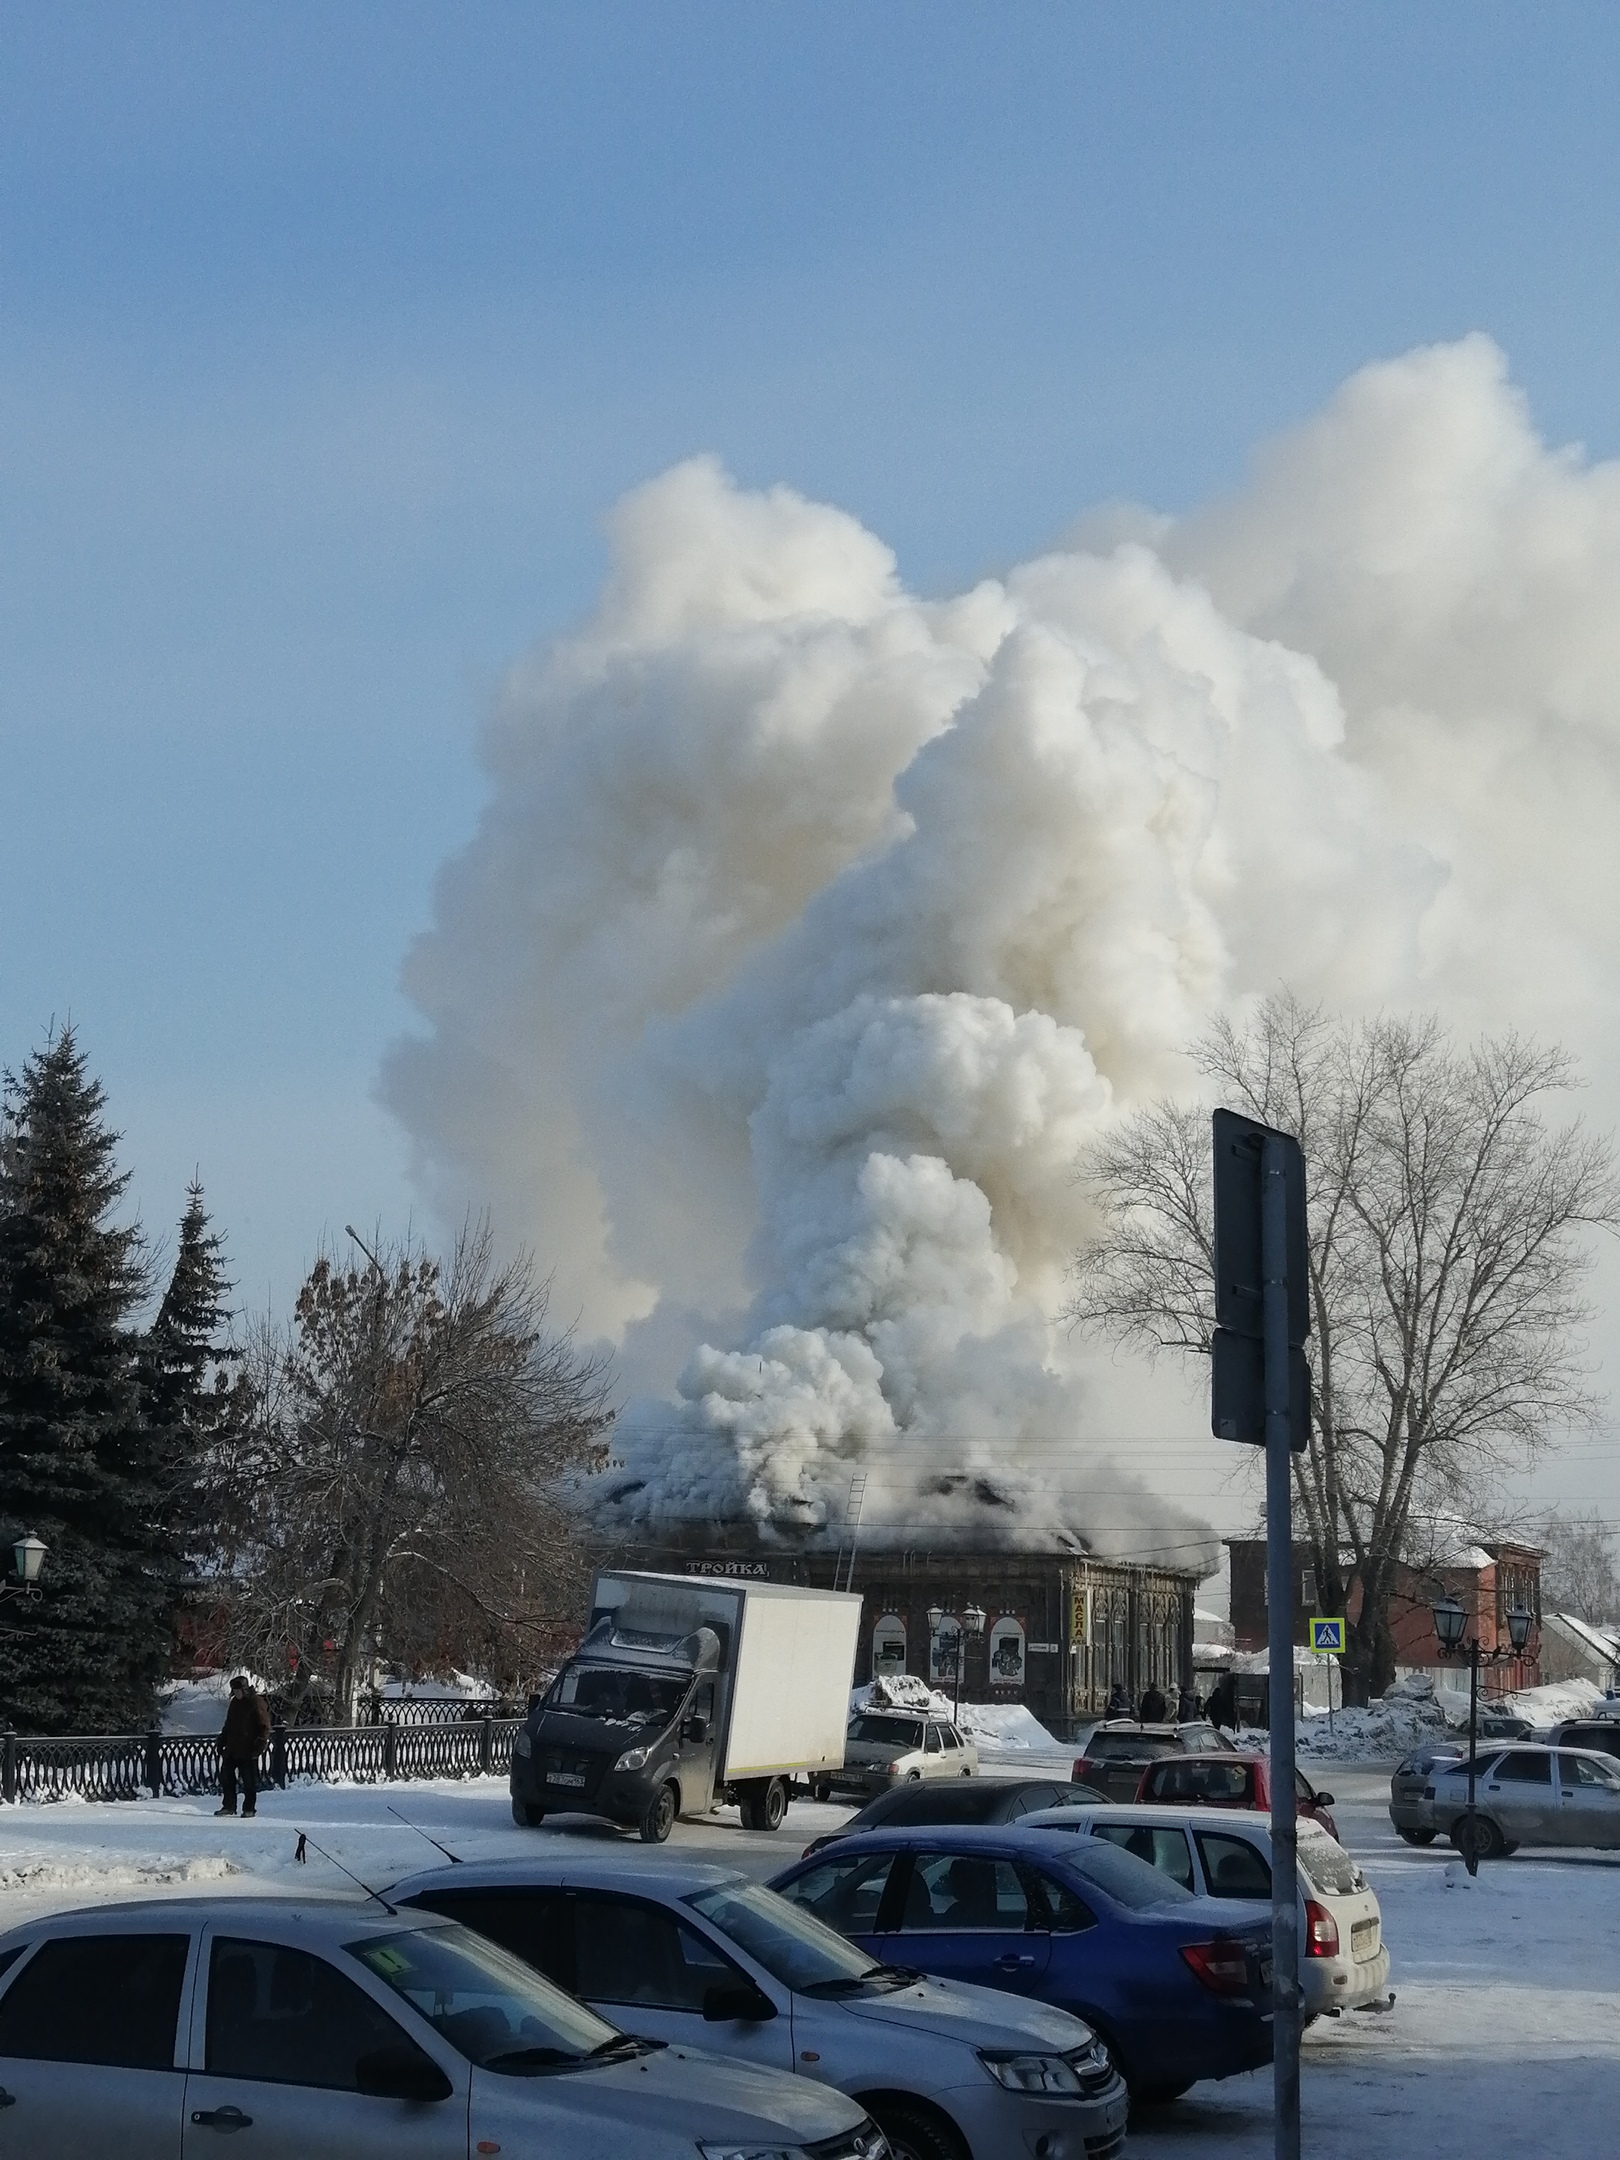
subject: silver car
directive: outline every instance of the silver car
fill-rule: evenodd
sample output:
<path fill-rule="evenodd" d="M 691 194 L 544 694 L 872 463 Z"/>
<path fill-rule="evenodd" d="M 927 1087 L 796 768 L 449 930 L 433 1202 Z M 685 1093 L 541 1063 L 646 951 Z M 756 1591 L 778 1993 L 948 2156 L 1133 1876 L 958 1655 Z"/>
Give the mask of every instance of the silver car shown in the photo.
<path fill-rule="evenodd" d="M 1620 1849 L 1620 1767 L 1611 1756 L 1588 1750 L 1560 1749 L 1545 1745 L 1522 1744 L 1481 1754 L 1476 1760 L 1474 1844 L 1480 1858 L 1496 1858 L 1523 1845 Z M 1436 1763 L 1424 1791 L 1435 1829 L 1461 1847 L 1467 1806 L 1468 1766 L 1464 1763 Z"/>
<path fill-rule="evenodd" d="M 33 1920 L 0 1935 L 0 2155 L 15 2160 L 214 2160 L 244 2134 L 247 2160 L 469 2160 L 469 2153 L 544 2154 L 562 2160 L 701 2160 L 762 2151 L 791 2160 L 887 2160 L 883 2138 L 860 2106 L 824 2084 L 631 2038 L 483 1938 L 451 1922 L 356 1901 L 215 1898 L 105 1907 Z"/>
<path fill-rule="evenodd" d="M 842 2088 L 874 2116 L 899 2160 L 1113 2160 L 1124 2147 L 1128 2101 L 1125 2085 L 1089 2026 L 1062 2010 L 995 1989 L 931 1978 L 885 1966 L 789 1900 L 728 1870 L 662 1853 L 657 1859 L 558 1851 L 532 1860 L 463 1864 L 406 1880 L 389 1895 L 451 1915 L 480 1930 L 638 2033 L 684 2048 L 694 2044 Z M 874 1908 L 889 1866 L 887 1854 L 873 1856 L 866 1891 Z M 851 1889 L 852 1913 L 859 1914 L 863 1891 Z"/>
<path fill-rule="evenodd" d="M 926 1779 L 971 1777 L 979 1771 L 977 1748 L 949 1719 L 920 1712 L 885 1708 L 862 1710 L 851 1719 L 846 1738 L 844 1767 L 819 1782 L 831 1795 L 865 1800 L 905 1782 Z"/>

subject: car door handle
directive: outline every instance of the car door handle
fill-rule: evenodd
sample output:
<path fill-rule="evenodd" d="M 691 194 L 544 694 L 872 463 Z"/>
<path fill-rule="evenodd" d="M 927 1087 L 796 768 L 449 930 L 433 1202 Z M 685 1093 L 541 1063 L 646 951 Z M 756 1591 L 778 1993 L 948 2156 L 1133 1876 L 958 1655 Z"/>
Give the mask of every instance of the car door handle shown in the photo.
<path fill-rule="evenodd" d="M 1002 1954 L 997 1960 L 998 1968 L 1008 1971 L 1034 1967 L 1035 1959 L 1033 1954 L 1009 1953 Z"/>
<path fill-rule="evenodd" d="M 218 2109 L 193 2111 L 190 2118 L 192 2125 L 209 2128 L 228 2133 L 252 2127 L 252 2118 L 234 2105 L 228 2105 Z"/>

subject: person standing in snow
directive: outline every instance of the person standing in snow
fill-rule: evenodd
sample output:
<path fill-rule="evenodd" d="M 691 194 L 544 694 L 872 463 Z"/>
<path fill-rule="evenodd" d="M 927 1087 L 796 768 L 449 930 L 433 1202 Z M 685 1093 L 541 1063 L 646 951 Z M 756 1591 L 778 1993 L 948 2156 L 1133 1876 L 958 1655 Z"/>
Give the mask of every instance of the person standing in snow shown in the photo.
<path fill-rule="evenodd" d="M 1107 1715 L 1110 1719 L 1121 1718 L 1129 1719 L 1135 1715 L 1131 1700 L 1122 1682 L 1114 1682 L 1108 1700 Z"/>
<path fill-rule="evenodd" d="M 1164 1722 L 1167 1715 L 1167 1704 L 1165 1695 L 1156 1682 L 1150 1683 L 1142 1698 L 1140 1709 L 1141 1722 Z"/>
<path fill-rule="evenodd" d="M 217 1814 L 234 1817 L 237 1811 L 237 1784 L 240 1776 L 244 1818 L 256 1815 L 258 1760 L 270 1740 L 271 1726 L 267 1704 L 244 1673 L 231 1678 L 229 1701 L 220 1737 L 221 1757 L 222 1805 Z"/>
<path fill-rule="evenodd" d="M 1210 1721 L 1219 1732 L 1223 1728 L 1235 1730 L 1237 1724 L 1235 1683 L 1231 1674 L 1226 1672 L 1212 1690 L 1208 1700 L 1207 1713 Z"/>

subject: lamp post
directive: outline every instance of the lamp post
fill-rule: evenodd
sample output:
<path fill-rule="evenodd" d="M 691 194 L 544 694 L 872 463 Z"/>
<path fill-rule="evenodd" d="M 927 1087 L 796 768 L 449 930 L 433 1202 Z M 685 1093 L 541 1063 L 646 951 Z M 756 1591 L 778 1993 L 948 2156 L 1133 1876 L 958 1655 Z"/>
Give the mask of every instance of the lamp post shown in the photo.
<path fill-rule="evenodd" d="M 965 1608 L 957 1627 L 953 1722 L 959 1721 L 965 1654 L 966 1636 L 982 1636 L 986 1623 L 986 1613 L 974 1603 Z M 927 1613 L 932 1639 L 937 1643 L 944 1621 L 950 1616 L 938 1605 L 929 1608 Z"/>
<path fill-rule="evenodd" d="M 1468 1656 L 1470 1673 L 1469 1740 L 1466 1806 L 1462 1826 L 1461 1849 L 1469 1876 L 1477 1876 L 1478 1862 L 1475 1835 L 1475 1796 L 1479 1670 L 1482 1663 L 1497 1664 L 1517 1659 L 1526 1650 L 1533 1616 L 1519 1605 L 1506 1613 L 1510 1647 L 1483 1651 L 1476 1632 L 1466 1646 L 1463 1641 L 1467 1620 L 1466 1610 L 1455 1593 L 1448 1592 L 1434 1603 L 1433 1616 L 1441 1658 L 1450 1660 Z"/>
<path fill-rule="evenodd" d="M 0 1584 L 0 1603 L 13 1598 L 36 1600 L 40 1597 L 39 1579 L 49 1548 L 34 1535 L 28 1534 L 15 1541 L 12 1547 L 11 1580 Z"/>

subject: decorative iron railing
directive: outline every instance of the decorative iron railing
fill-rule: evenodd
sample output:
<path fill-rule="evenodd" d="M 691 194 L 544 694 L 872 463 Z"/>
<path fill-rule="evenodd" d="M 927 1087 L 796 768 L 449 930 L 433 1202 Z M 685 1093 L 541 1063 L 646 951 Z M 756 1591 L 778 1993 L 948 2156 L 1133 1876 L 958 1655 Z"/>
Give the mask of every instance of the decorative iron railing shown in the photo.
<path fill-rule="evenodd" d="M 387 1715 L 379 1724 L 341 1727 L 274 1725 L 261 1767 L 268 1782 L 279 1787 L 296 1780 L 369 1783 L 425 1778 L 450 1779 L 507 1773 L 521 1719 L 484 1716 L 447 1723 L 402 1723 Z M 212 1736 L 164 1735 L 155 1728 L 142 1735 L 32 1737 L 0 1732 L 0 1801 L 111 1800 L 198 1794 L 216 1790 L 221 1776 L 219 1740 Z"/>

